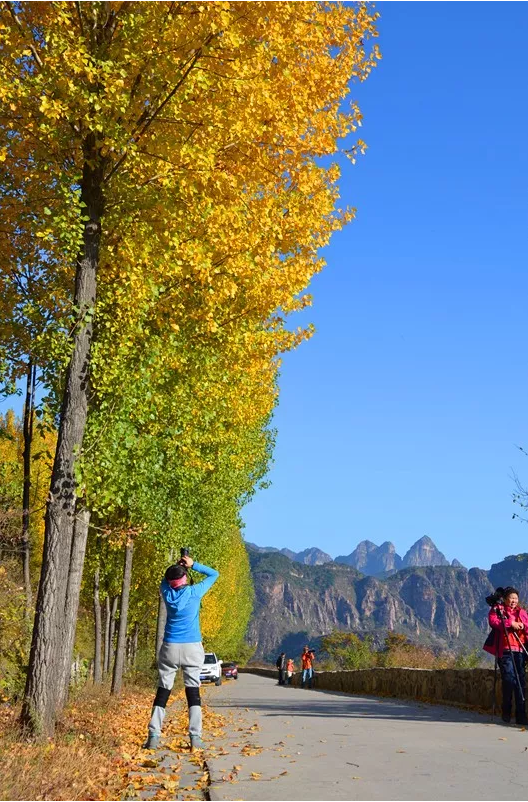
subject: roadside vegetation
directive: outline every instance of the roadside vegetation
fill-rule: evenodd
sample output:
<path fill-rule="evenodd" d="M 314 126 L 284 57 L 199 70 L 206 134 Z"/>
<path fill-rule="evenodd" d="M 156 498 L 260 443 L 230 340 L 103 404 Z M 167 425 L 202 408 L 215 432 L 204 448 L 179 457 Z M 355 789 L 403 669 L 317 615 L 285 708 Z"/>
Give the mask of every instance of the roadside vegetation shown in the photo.
<path fill-rule="evenodd" d="M 373 639 L 369 636 L 362 638 L 355 633 L 336 631 L 321 639 L 321 651 L 317 666 L 320 670 L 359 669 L 378 667 L 391 668 L 400 667 L 430 669 L 465 668 L 477 668 L 484 664 L 485 658 L 480 648 L 457 654 L 433 650 L 426 646 L 414 643 L 403 634 L 389 632 L 381 648 L 375 648 Z"/>

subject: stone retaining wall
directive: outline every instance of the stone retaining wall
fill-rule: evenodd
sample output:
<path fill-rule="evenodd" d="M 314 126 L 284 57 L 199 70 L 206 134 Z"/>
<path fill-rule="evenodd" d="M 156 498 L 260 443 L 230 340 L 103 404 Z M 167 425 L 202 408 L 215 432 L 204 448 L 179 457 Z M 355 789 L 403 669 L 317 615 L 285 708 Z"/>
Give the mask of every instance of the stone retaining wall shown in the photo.
<path fill-rule="evenodd" d="M 494 673 L 493 669 L 439 669 L 435 670 L 407 668 L 373 668 L 371 669 L 340 671 L 321 671 L 316 673 L 315 687 L 319 689 L 363 695 L 371 695 L 413 699 L 436 703 L 462 706 L 492 712 Z M 238 671 L 276 679 L 278 675 L 277 670 L 249 667 Z M 497 683 L 497 710 L 500 711 L 501 700 L 500 677 Z M 298 671 L 292 678 L 292 684 L 298 687 L 301 683 L 301 676 Z"/>

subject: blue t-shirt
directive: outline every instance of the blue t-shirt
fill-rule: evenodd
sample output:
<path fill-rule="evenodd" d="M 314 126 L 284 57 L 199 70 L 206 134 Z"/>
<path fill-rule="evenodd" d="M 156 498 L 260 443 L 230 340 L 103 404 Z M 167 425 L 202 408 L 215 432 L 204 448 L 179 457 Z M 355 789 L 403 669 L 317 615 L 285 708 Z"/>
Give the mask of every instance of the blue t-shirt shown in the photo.
<path fill-rule="evenodd" d="M 175 589 L 171 588 L 167 580 L 163 579 L 161 585 L 161 593 L 167 609 L 167 620 L 164 633 L 164 641 L 170 643 L 196 643 L 201 641 L 201 637 L 199 617 L 201 599 L 218 578 L 219 574 L 215 569 L 194 562 L 192 568 L 198 572 L 206 575 L 206 579 L 192 586 L 187 585 L 181 588 Z"/>

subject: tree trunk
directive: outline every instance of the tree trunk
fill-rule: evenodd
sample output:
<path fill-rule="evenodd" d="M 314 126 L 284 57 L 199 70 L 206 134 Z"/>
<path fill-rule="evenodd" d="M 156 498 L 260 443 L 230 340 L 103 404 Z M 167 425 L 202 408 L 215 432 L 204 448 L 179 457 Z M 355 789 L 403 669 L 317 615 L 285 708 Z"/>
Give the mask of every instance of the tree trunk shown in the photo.
<path fill-rule="evenodd" d="M 119 625 L 116 653 L 111 691 L 113 695 L 119 694 L 121 692 L 125 659 L 126 638 L 129 600 L 132 570 L 133 542 L 131 539 L 126 545 L 121 598 Z"/>
<path fill-rule="evenodd" d="M 100 572 L 98 567 L 94 575 L 94 610 L 95 632 L 94 667 L 94 684 L 101 684 L 102 680 L 102 664 L 101 660 L 102 654 L 102 633 L 101 610 L 99 591 L 99 586 Z"/>
<path fill-rule="evenodd" d="M 136 663 L 138 647 L 139 631 L 139 623 L 136 621 L 134 625 L 132 640 L 131 663 L 133 667 Z"/>
<path fill-rule="evenodd" d="M 110 600 L 108 593 L 105 599 L 105 619 L 104 644 L 103 677 L 108 673 L 110 660 L 110 650 L 109 646 L 110 640 L 110 619 L 111 617 Z"/>
<path fill-rule="evenodd" d="M 108 648 L 108 671 L 110 672 L 113 668 L 113 662 L 115 657 L 114 652 L 114 638 L 118 604 L 119 600 L 119 596 L 113 596 L 112 603 L 110 625 Z"/>
<path fill-rule="evenodd" d="M 163 598 L 160 592 L 159 596 L 158 615 L 157 620 L 156 641 L 155 664 L 157 668 L 159 653 L 163 642 L 165 625 L 167 618 L 167 609 Z"/>
<path fill-rule="evenodd" d="M 72 340 L 72 352 L 66 375 L 58 432 L 58 436 L 45 521 L 45 535 L 43 557 L 25 692 L 21 716 L 21 724 L 33 734 L 53 735 L 56 721 L 58 696 L 58 680 L 60 672 L 64 615 L 69 564 L 73 538 L 76 498 L 74 466 L 82 445 L 87 416 L 89 375 L 89 361 L 93 330 L 92 313 L 96 297 L 96 284 L 101 232 L 101 219 L 103 211 L 103 162 L 94 133 L 89 133 L 84 142 L 84 164 L 81 182 L 81 205 L 87 219 L 84 223 L 83 243 L 76 267 L 74 304 L 78 311 L 77 323 Z"/>
<path fill-rule="evenodd" d="M 22 560 L 25 595 L 25 615 L 29 620 L 32 611 L 33 601 L 30 573 L 30 501 L 31 479 L 31 450 L 33 434 L 34 402 L 36 375 L 36 368 L 29 359 L 27 372 L 26 397 L 24 410 L 23 431 L 24 446 L 23 453 L 23 504 L 22 527 Z"/>
<path fill-rule="evenodd" d="M 69 691 L 72 659 L 74 647 L 80 591 L 90 518 L 90 512 L 78 501 L 76 507 L 73 541 L 70 554 L 63 622 L 61 650 L 61 660 L 58 679 L 57 710 L 61 710 L 67 702 Z"/>

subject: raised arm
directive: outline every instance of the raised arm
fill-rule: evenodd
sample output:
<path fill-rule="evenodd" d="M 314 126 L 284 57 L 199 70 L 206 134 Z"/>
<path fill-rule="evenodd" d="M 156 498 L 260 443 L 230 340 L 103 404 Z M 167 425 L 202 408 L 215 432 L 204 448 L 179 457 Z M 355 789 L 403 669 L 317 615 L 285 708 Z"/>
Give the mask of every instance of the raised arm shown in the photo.
<path fill-rule="evenodd" d="M 210 567 L 194 562 L 192 566 L 192 569 L 206 576 L 207 578 L 197 584 L 192 586 L 191 591 L 192 595 L 202 597 L 212 586 L 219 577 L 219 572 Z"/>

